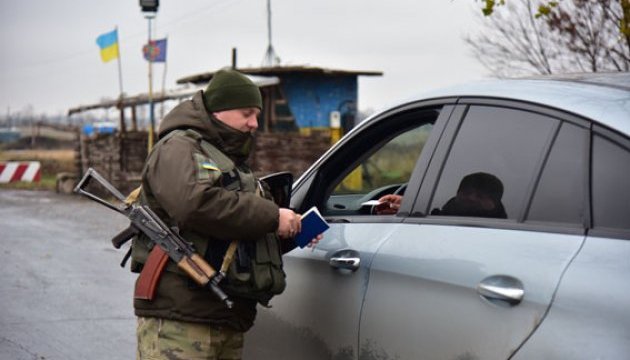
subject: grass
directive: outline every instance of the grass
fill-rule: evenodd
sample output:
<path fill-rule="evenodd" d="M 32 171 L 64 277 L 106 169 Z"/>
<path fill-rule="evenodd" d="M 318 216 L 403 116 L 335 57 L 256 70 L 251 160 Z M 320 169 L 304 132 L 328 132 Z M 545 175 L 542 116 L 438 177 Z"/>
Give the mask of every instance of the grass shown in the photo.
<path fill-rule="evenodd" d="M 0 151 L 0 161 L 39 161 L 41 164 L 41 179 L 39 183 L 23 182 L 17 182 L 0 184 L 0 189 L 16 189 L 39 190 L 54 190 L 56 185 L 56 174 L 62 172 L 75 172 L 74 157 L 74 150 L 56 150 L 10 150 Z"/>

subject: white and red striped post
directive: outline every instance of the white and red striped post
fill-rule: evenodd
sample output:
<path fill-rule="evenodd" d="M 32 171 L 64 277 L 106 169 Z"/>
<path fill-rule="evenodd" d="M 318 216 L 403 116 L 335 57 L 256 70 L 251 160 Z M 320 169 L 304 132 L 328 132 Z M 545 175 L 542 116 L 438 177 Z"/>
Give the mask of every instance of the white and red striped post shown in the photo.
<path fill-rule="evenodd" d="M 0 162 L 0 183 L 5 183 L 22 181 L 27 182 L 39 182 L 41 178 L 41 166 L 39 161 L 32 161 L 24 162 L 11 161 L 7 162 Z"/>

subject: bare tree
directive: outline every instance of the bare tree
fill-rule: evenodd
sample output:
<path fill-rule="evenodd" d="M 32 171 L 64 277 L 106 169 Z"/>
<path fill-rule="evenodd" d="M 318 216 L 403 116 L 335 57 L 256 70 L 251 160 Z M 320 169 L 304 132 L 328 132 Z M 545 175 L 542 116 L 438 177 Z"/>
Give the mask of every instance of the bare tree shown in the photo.
<path fill-rule="evenodd" d="M 564 36 L 558 36 L 559 46 L 569 50 L 563 56 L 571 56 L 566 61 L 574 60 L 576 65 L 580 70 L 589 72 L 608 71 L 630 71 L 630 44 L 628 35 L 620 32 L 623 16 L 621 3 L 617 0 L 573 0 L 559 2 L 544 19 L 551 30 Z"/>
<path fill-rule="evenodd" d="M 540 13 L 540 5 L 530 0 L 510 0 L 503 6 L 494 9 L 491 16 L 481 17 L 482 29 L 478 34 L 464 38 L 478 60 L 498 77 L 533 74 L 532 73 L 544 74 L 574 72 L 627 71 L 630 67 L 630 49 L 629 36 L 622 32 L 624 15 L 620 0 L 562 0 L 547 9 L 544 13 Z"/>
<path fill-rule="evenodd" d="M 472 50 L 475 57 L 494 74 L 499 77 L 527 74 L 534 72 L 544 74 L 552 73 L 550 58 L 556 57 L 550 42 L 551 33 L 545 24 L 535 20 L 533 6 L 530 0 L 512 0 L 502 7 L 495 10 L 492 16 L 483 17 L 479 14 L 479 20 L 482 30 L 477 34 L 464 38 Z"/>

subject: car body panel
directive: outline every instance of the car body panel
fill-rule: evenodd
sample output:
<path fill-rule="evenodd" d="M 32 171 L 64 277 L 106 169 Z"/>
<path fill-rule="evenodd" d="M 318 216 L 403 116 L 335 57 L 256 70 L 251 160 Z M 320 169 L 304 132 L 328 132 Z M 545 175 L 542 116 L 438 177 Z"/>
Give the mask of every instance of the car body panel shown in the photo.
<path fill-rule="evenodd" d="M 294 250 L 285 256 L 285 270 L 287 274 L 287 288 L 283 294 L 274 298 L 270 309 L 261 309 L 257 322 L 265 326 L 255 326 L 246 334 L 246 345 L 244 358 L 269 359 L 295 359 L 298 353 L 300 359 L 357 359 L 358 334 L 360 315 L 364 294 L 367 287 L 370 263 L 374 254 L 380 245 L 389 238 L 399 225 L 393 224 L 356 224 L 351 229 L 341 224 L 332 223 L 330 228 L 314 250 L 307 248 Z M 355 271 L 333 269 L 329 263 L 331 257 L 338 251 L 347 249 L 358 250 L 361 261 L 360 268 Z"/>
<path fill-rule="evenodd" d="M 488 80 L 459 85 L 424 93 L 419 98 L 428 99 L 457 96 L 461 98 L 470 97 L 488 97 L 497 99 L 514 100 L 530 102 L 565 111 L 593 120 L 605 126 L 626 134 L 630 133 L 630 121 L 627 116 L 630 111 L 630 85 L 626 88 L 608 87 L 600 85 L 551 80 Z M 626 73 L 626 77 L 630 79 L 630 73 Z"/>
<path fill-rule="evenodd" d="M 522 343 L 543 319 L 562 273 L 582 244 L 584 236 L 551 234 L 534 232 L 420 224 L 406 224 L 397 230 L 379 250 L 373 261 L 360 329 L 362 350 L 386 355 L 388 359 L 416 359 L 419 355 L 428 359 L 505 359 Z M 477 286 L 485 279 L 496 275 L 514 277 L 522 282 L 525 294 L 521 303 L 511 305 L 502 301 L 489 301 L 478 293 Z"/>
<path fill-rule="evenodd" d="M 626 240 L 594 237 L 588 237 L 582 249 L 566 272 L 560 285 L 548 316 L 535 333 L 516 354 L 515 359 L 627 359 L 630 355 L 630 241 Z"/>

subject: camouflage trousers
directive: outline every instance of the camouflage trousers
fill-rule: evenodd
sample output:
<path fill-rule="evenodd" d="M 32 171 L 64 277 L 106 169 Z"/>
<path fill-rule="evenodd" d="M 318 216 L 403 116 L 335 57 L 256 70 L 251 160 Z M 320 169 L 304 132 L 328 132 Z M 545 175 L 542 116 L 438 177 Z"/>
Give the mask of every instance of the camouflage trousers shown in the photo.
<path fill-rule="evenodd" d="M 138 347 L 137 360 L 222 360 L 241 360 L 243 340 L 243 333 L 231 330 L 213 328 L 206 324 L 176 321 L 156 318 L 138 317 L 137 334 Z"/>

